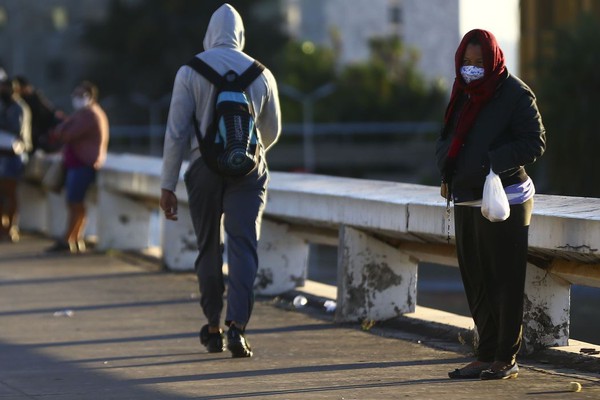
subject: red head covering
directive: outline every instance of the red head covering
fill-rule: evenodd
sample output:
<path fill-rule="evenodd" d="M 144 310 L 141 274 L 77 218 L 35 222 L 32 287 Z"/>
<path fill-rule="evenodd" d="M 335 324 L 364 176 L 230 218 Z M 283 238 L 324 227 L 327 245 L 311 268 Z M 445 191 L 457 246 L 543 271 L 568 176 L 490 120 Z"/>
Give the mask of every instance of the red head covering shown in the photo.
<path fill-rule="evenodd" d="M 504 56 L 493 33 L 479 29 L 474 29 L 465 34 L 455 54 L 455 78 L 449 103 L 445 115 L 445 124 L 447 129 L 459 98 L 465 93 L 469 96 L 460 113 L 456 127 L 456 131 L 448 152 L 445 170 L 445 178 L 452 174 L 455 161 L 468 133 L 473 125 L 480 110 L 492 97 L 498 85 L 506 76 L 506 70 Z M 484 77 L 468 84 L 464 82 L 460 72 L 467 46 L 473 41 L 477 41 L 481 46 L 484 69 Z"/>

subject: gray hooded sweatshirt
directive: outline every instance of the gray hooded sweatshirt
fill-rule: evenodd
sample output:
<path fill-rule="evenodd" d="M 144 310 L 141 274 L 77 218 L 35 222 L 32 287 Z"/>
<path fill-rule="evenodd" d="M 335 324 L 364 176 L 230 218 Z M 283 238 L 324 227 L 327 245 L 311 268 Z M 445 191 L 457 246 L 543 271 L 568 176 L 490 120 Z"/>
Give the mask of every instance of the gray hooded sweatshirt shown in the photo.
<path fill-rule="evenodd" d="M 163 162 L 161 178 L 161 188 L 174 191 L 178 182 L 183 159 L 189 154 L 190 165 L 200 157 L 199 145 L 196 139 L 192 116 L 196 116 L 200 130 L 203 135 L 212 120 L 216 90 L 209 81 L 189 67 L 184 65 L 178 70 L 175 79 L 168 118 L 163 153 Z M 255 60 L 242 52 L 245 42 L 244 26 L 241 17 L 237 11 L 228 4 L 223 4 L 211 17 L 204 40 L 205 51 L 195 55 L 211 66 L 217 72 L 223 76 L 230 69 L 241 75 Z M 247 88 L 246 93 L 252 103 L 255 113 L 257 131 L 266 152 L 277 140 L 281 131 L 281 115 L 276 81 L 269 70 L 265 69 L 263 73 Z"/>

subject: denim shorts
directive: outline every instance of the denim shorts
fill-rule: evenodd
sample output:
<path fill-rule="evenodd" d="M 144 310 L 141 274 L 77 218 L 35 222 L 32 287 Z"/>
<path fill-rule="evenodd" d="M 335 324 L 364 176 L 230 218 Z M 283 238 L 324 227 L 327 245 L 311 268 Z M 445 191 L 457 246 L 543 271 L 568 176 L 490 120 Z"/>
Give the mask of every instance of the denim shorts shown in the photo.
<path fill-rule="evenodd" d="M 82 167 L 68 168 L 66 174 L 66 180 L 65 182 L 67 203 L 83 203 L 87 192 L 91 184 L 95 182 L 96 171 L 93 167 L 83 166 Z"/>
<path fill-rule="evenodd" d="M 22 175 L 24 165 L 21 156 L 2 155 L 0 158 L 0 178 L 17 179 Z"/>

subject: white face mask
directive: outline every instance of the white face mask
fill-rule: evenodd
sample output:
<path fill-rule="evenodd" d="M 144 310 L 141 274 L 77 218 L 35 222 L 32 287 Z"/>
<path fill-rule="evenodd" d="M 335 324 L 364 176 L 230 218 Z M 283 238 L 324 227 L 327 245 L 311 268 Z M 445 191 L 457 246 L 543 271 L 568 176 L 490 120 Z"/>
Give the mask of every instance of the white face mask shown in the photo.
<path fill-rule="evenodd" d="M 87 106 L 91 103 L 91 99 L 89 97 L 85 96 L 74 96 L 72 99 L 72 105 L 75 110 L 78 110 Z"/>
<path fill-rule="evenodd" d="M 460 71 L 461 75 L 466 83 L 468 84 L 472 82 L 473 81 L 483 78 L 484 74 L 484 68 L 475 66 L 462 66 Z"/>

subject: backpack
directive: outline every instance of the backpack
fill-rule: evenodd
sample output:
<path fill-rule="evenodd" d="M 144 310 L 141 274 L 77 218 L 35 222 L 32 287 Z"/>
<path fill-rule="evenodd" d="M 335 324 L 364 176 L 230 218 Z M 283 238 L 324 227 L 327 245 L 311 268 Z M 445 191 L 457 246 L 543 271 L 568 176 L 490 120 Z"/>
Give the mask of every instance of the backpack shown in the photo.
<path fill-rule="evenodd" d="M 250 67 L 240 75 L 230 69 L 223 77 L 206 63 L 195 57 L 186 64 L 203 76 L 217 88 L 213 118 L 203 139 L 196 118 L 192 116 L 194 126 L 202 157 L 209 168 L 215 172 L 224 176 L 239 177 L 247 175 L 257 167 L 260 155 L 260 144 L 255 125 L 255 118 L 252 104 L 245 94 L 245 90 L 257 77 L 261 75 L 265 67 L 256 60 Z"/>

